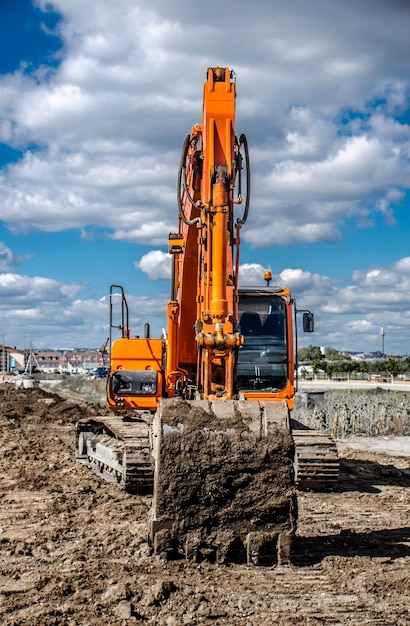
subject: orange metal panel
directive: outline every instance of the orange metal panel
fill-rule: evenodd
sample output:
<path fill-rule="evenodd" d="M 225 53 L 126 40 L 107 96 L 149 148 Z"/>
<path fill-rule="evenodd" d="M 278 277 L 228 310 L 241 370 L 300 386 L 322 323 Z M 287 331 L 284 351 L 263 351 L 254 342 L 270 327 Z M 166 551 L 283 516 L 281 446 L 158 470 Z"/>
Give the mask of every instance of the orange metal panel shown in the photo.
<path fill-rule="evenodd" d="M 164 343 L 162 339 L 133 338 L 132 339 L 123 338 L 113 341 L 111 349 L 111 370 L 121 369 L 128 370 L 139 370 L 150 369 L 161 372 L 162 366 L 163 347 Z"/>

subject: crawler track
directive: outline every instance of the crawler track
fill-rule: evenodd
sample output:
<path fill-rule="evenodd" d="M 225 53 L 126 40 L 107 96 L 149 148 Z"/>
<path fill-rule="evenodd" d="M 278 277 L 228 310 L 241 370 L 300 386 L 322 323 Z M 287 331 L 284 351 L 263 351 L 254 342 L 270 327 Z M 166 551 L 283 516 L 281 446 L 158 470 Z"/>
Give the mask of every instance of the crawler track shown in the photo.
<path fill-rule="evenodd" d="M 153 469 L 149 437 L 149 423 L 142 419 L 127 420 L 120 416 L 103 416 L 79 421 L 77 425 L 76 450 L 76 459 L 85 464 L 102 477 L 131 493 L 145 494 L 152 493 L 153 485 Z"/>
<path fill-rule="evenodd" d="M 321 432 L 308 429 L 292 419 L 292 436 L 295 448 L 294 466 L 296 486 L 300 489 L 305 489 L 315 491 L 327 490 L 335 486 L 339 478 L 339 460 L 336 445 L 332 438 Z"/>
<path fill-rule="evenodd" d="M 144 419 L 132 419 L 122 416 L 102 416 L 80 420 L 77 425 L 76 458 L 106 480 L 113 483 L 131 493 L 153 494 L 154 466 L 151 451 L 149 415 L 144 413 Z M 307 428 L 295 420 L 291 420 L 292 426 L 291 433 L 295 447 L 294 464 L 295 484 L 300 489 L 319 491 L 334 488 L 339 477 L 339 461 L 335 441 L 323 433 Z"/>

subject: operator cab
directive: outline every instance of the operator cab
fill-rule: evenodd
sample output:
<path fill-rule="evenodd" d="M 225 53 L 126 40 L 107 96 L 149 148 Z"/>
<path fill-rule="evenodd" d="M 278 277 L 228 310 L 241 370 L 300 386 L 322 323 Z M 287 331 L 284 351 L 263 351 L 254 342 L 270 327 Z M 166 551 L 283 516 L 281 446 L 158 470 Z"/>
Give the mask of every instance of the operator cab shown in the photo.
<path fill-rule="evenodd" d="M 244 338 L 244 345 L 240 347 L 238 356 L 237 377 L 237 390 L 244 392 L 259 391 L 271 393 L 285 389 L 288 383 L 288 354 L 287 309 L 290 304 L 289 298 L 280 288 L 268 287 L 263 289 L 239 289 L 239 321 L 240 331 Z"/>

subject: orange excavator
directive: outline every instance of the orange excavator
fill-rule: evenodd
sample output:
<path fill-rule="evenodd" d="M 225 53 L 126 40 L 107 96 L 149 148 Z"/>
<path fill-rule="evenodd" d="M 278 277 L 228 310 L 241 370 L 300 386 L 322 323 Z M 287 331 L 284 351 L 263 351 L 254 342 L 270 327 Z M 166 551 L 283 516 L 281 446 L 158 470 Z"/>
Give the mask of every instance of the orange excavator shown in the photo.
<path fill-rule="evenodd" d="M 168 328 L 165 337 L 152 339 L 146 323 L 143 337 L 131 337 L 127 302 L 122 285 L 110 286 L 110 327 L 120 329 L 121 337 L 111 341 L 111 359 L 107 388 L 109 415 L 80 421 L 77 428 L 77 459 L 91 467 L 98 474 L 133 493 L 153 493 L 149 522 L 149 539 L 154 552 L 171 558 L 175 556 L 219 562 L 244 561 L 249 563 L 288 562 L 297 520 L 296 488 L 321 489 L 335 485 L 339 469 L 335 443 L 324 434 L 306 428 L 290 419 L 295 393 L 296 304 L 288 288 L 270 285 L 271 273 L 266 271 L 264 287 L 239 286 L 240 233 L 248 217 L 250 192 L 249 154 L 246 137 L 235 133 L 236 75 L 228 68 L 208 68 L 203 95 L 202 123 L 194 126 L 183 143 L 177 186 L 178 231 L 169 235 L 169 253 L 172 259 L 171 295 L 167 307 Z M 313 331 L 313 315 L 302 310 L 304 331 Z M 240 218 L 234 213 L 240 207 Z"/>

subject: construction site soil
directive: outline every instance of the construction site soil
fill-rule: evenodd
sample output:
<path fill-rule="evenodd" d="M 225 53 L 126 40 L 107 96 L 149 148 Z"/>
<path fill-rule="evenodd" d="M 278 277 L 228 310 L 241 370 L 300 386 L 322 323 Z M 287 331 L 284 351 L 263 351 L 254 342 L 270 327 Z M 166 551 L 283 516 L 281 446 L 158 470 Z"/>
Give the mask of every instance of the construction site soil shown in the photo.
<path fill-rule="evenodd" d="M 0 454 L 2 471 L 0 477 L 0 622 L 5 625 L 99 625 L 154 624 L 160 626 L 172 626 L 205 624 L 237 626 L 287 625 L 363 625 L 404 626 L 410 624 L 410 458 L 405 455 L 390 456 L 364 449 L 349 448 L 348 439 L 338 442 L 341 465 L 341 481 L 333 491 L 325 493 L 298 492 L 299 520 L 289 566 L 221 565 L 189 562 L 183 559 L 168 561 L 152 554 L 147 542 L 147 518 L 151 497 L 130 495 L 105 482 L 84 466 L 75 462 L 75 424 L 79 418 L 102 412 L 98 404 L 87 402 L 85 394 L 68 392 L 49 393 L 39 388 L 19 389 L 8 383 L 0 389 Z"/>

